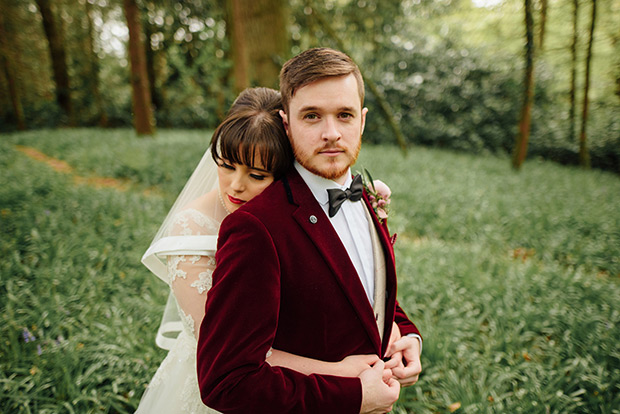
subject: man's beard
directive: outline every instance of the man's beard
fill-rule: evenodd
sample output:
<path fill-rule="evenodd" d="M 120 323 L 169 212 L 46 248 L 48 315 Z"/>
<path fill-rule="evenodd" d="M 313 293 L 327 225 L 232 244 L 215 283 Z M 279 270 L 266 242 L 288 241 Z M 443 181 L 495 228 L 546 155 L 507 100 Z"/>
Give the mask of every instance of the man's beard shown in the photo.
<path fill-rule="evenodd" d="M 336 180 L 346 174 L 349 168 L 356 163 L 361 147 L 361 136 L 356 148 L 354 148 L 353 153 L 345 150 L 344 154 L 349 158 L 349 164 L 341 168 L 335 169 L 336 167 L 335 162 L 333 166 L 322 169 L 318 168 L 307 161 L 308 157 L 301 157 L 305 154 L 299 152 L 295 145 L 293 144 L 293 140 L 290 139 L 295 158 L 299 164 L 312 173 L 323 178 L 331 180 Z M 325 147 L 320 150 L 326 149 Z"/>

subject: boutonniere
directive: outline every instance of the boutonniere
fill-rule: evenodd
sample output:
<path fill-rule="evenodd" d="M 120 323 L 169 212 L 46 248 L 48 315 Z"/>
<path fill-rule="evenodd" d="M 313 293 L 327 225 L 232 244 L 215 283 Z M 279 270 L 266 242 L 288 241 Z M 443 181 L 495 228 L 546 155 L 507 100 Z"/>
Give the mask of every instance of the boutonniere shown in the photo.
<path fill-rule="evenodd" d="M 388 218 L 391 192 L 390 188 L 386 184 L 379 180 L 373 180 L 371 174 L 364 168 L 364 174 L 362 174 L 363 182 L 364 186 L 369 198 L 369 200 L 374 211 L 380 222 Z"/>

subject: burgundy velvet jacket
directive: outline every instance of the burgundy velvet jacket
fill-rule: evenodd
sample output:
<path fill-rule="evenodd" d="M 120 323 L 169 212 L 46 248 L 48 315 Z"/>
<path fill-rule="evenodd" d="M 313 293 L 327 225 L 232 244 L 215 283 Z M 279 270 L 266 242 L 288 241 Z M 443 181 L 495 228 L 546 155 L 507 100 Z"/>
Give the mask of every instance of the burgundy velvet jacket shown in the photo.
<path fill-rule="evenodd" d="M 264 359 L 271 348 L 325 361 L 336 362 L 351 354 L 376 354 L 384 357 L 394 319 L 403 335 L 419 332 L 398 305 L 396 299 L 396 279 L 393 250 L 386 226 L 380 224 L 372 213 L 386 257 L 386 321 L 382 344 L 372 309 L 355 269 L 328 218 L 299 174 L 293 167 L 287 176 L 271 185 L 251 202 L 226 218 L 220 228 L 213 285 L 208 294 L 205 317 L 201 326 L 198 343 L 197 370 L 202 399 L 208 406 L 224 413 L 359 413 L 362 397 L 360 379 L 321 375 L 307 376 L 287 368 L 271 367 Z M 364 202 L 370 207 L 365 195 Z"/>

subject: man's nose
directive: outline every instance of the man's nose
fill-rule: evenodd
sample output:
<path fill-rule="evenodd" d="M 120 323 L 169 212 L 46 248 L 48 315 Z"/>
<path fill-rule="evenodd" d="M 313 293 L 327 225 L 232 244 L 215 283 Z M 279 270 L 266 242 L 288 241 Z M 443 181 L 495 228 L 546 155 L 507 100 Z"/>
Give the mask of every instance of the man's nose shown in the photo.
<path fill-rule="evenodd" d="M 324 124 L 324 128 L 322 132 L 322 137 L 324 141 L 336 141 L 340 139 L 341 135 L 337 124 L 337 120 L 332 117 L 326 117 Z"/>

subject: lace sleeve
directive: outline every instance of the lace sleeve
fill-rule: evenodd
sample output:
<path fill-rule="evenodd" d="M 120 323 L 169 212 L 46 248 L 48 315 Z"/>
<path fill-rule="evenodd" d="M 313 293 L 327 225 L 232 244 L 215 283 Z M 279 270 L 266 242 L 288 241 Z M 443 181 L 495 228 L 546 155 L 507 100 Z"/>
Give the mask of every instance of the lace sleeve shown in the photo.
<path fill-rule="evenodd" d="M 173 293 L 177 301 L 181 315 L 185 323 L 195 335 L 203 318 L 207 294 L 212 282 L 212 274 L 215 267 L 214 255 L 172 255 L 167 258 L 169 282 Z M 213 220 L 196 210 L 189 210 L 181 213 L 174 219 L 171 235 L 180 235 L 185 236 L 217 234 L 218 226 Z"/>

